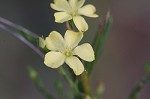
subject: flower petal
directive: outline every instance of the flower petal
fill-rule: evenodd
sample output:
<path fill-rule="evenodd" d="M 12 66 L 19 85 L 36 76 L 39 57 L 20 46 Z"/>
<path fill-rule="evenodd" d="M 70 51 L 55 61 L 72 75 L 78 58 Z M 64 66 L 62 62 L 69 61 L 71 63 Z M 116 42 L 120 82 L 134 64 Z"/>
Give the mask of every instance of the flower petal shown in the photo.
<path fill-rule="evenodd" d="M 62 53 L 58 52 L 50 51 L 52 52 L 49 52 L 45 55 L 44 64 L 49 67 L 53 68 L 57 68 L 63 64 L 65 60 L 65 57 Z"/>
<path fill-rule="evenodd" d="M 70 7 L 68 2 L 66 1 L 68 0 L 54 0 L 54 3 L 51 3 L 50 5 L 52 9 L 59 11 L 66 11 L 70 10 Z"/>
<path fill-rule="evenodd" d="M 82 7 L 85 2 L 85 0 L 69 0 L 69 4 L 70 4 L 73 10 L 74 11 L 75 11 L 81 7 Z"/>
<path fill-rule="evenodd" d="M 76 47 L 83 37 L 83 33 L 77 32 L 75 32 L 71 30 L 67 30 L 65 34 L 64 38 L 66 42 L 67 47 L 71 48 L 72 50 L 75 46 Z"/>
<path fill-rule="evenodd" d="M 84 43 L 86 44 L 83 44 L 79 46 L 76 47 L 73 52 L 75 56 L 76 55 L 77 55 L 82 59 L 86 61 L 92 62 L 91 61 L 95 60 L 94 52 L 92 46 L 88 43 Z"/>
<path fill-rule="evenodd" d="M 67 63 L 72 70 L 73 68 L 73 70 L 76 75 L 79 75 L 84 71 L 84 67 L 80 60 L 76 57 L 74 56 L 70 56 L 72 57 L 67 57 L 65 61 L 66 63 L 66 65 Z"/>
<path fill-rule="evenodd" d="M 72 17 L 72 16 L 68 14 L 65 12 L 57 12 L 54 14 L 55 18 L 55 22 L 60 23 L 66 22 L 67 21 L 73 18 Z"/>
<path fill-rule="evenodd" d="M 49 34 L 48 38 L 47 36 L 45 42 L 46 40 L 46 46 L 49 50 L 58 51 L 63 51 L 65 47 L 65 43 L 63 38 L 60 33 L 56 32 L 57 31 L 53 31 Z"/>
<path fill-rule="evenodd" d="M 72 11 L 76 11 L 77 9 L 76 5 L 77 7 L 77 1 L 79 0 L 69 0 L 69 3 L 72 9 Z"/>
<path fill-rule="evenodd" d="M 78 5 L 77 3 L 78 7 L 78 8 L 82 7 L 85 2 L 85 0 L 78 0 Z"/>
<path fill-rule="evenodd" d="M 84 32 L 88 30 L 88 25 L 83 17 L 79 16 L 75 16 L 74 18 L 73 16 L 73 20 L 75 24 L 75 25 L 78 29 L 79 31 Z"/>
<path fill-rule="evenodd" d="M 88 17 L 98 17 L 98 15 L 96 13 L 95 15 L 96 9 L 93 5 L 89 4 L 87 5 L 86 5 L 79 9 L 78 12 L 80 15 L 84 15 Z"/>

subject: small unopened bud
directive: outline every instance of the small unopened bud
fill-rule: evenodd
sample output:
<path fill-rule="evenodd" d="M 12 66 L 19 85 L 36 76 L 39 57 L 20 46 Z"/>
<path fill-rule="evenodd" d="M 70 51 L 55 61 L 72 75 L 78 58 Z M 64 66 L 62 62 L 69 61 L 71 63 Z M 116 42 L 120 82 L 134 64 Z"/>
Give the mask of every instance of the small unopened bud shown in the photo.
<path fill-rule="evenodd" d="M 90 96 L 86 96 L 85 99 L 91 99 L 91 97 Z"/>
<path fill-rule="evenodd" d="M 97 89 L 97 93 L 98 95 L 102 95 L 104 93 L 105 89 L 105 87 L 104 82 L 100 81 L 98 84 Z"/>
<path fill-rule="evenodd" d="M 30 67 L 28 69 L 29 75 L 31 78 L 33 80 L 37 78 L 37 72 L 33 69 Z"/>
<path fill-rule="evenodd" d="M 43 37 L 39 37 L 39 47 L 40 47 L 44 49 L 46 45 L 45 41 Z"/>

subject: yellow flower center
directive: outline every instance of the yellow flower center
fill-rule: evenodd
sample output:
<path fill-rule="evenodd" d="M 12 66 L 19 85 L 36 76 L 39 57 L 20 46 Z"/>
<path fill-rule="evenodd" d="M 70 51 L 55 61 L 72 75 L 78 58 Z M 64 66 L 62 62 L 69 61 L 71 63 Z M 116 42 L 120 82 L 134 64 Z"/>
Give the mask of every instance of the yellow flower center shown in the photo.
<path fill-rule="evenodd" d="M 64 53 L 66 57 L 72 56 L 72 53 L 70 48 L 66 48 L 65 53 Z"/>

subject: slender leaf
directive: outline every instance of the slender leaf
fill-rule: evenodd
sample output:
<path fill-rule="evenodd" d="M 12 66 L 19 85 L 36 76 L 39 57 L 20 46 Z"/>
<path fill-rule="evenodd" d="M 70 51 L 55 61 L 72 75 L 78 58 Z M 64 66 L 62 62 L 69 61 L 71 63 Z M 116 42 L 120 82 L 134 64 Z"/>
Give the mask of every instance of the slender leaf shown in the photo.
<path fill-rule="evenodd" d="M 96 60 L 90 63 L 86 62 L 85 65 L 87 68 L 88 75 L 90 75 L 93 69 L 95 63 L 100 56 L 101 56 L 103 49 L 105 43 L 108 38 L 109 32 L 111 28 L 112 24 L 112 17 L 108 14 L 106 18 L 106 19 L 103 20 L 103 24 L 102 22 L 99 27 L 101 28 L 99 29 L 98 30 L 97 34 L 96 34 L 92 44 L 93 48 L 95 52 L 95 56 Z"/>
<path fill-rule="evenodd" d="M 146 63 L 148 64 L 145 64 L 144 69 L 145 74 L 146 73 L 150 73 L 150 63 Z"/>
<path fill-rule="evenodd" d="M 40 78 L 35 70 L 31 67 L 28 68 L 28 73 L 34 84 L 38 90 L 42 95 L 46 97 L 46 99 L 54 99 L 54 97 L 48 93 L 45 89 L 41 79 Z"/>
<path fill-rule="evenodd" d="M 128 99 L 138 99 L 138 97 L 139 97 L 141 92 L 144 88 L 144 86 L 148 83 L 150 83 L 150 76 L 146 76 L 144 77 L 140 80 L 139 81 L 135 87 L 132 91 L 131 94 L 130 94 Z"/>

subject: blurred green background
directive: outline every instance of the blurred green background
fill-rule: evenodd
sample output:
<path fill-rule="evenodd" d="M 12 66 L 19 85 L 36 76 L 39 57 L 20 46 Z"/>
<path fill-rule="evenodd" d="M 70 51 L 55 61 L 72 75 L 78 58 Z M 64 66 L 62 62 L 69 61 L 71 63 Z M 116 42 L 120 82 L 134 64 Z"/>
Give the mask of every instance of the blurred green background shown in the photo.
<path fill-rule="evenodd" d="M 86 0 L 86 3 L 91 3 L 96 6 L 97 12 L 101 17 L 106 15 L 106 14 L 109 9 L 113 18 L 113 25 L 107 42 L 104 48 L 104 51 L 100 59 L 99 59 L 92 75 L 91 84 L 94 93 L 94 88 L 96 88 L 99 81 L 104 81 L 106 89 L 104 94 L 103 99 L 127 99 L 128 96 L 138 80 L 144 75 L 144 64 L 150 61 L 150 1 L 148 0 Z M 0 29 L 0 99 L 45 99 L 39 93 L 34 86 L 27 73 L 27 67 L 31 66 L 37 70 L 44 83 L 49 91 L 55 95 L 56 91 L 53 85 L 54 81 L 55 80 L 60 78 L 58 74 L 55 70 L 48 68 L 43 65 L 43 60 L 32 50 L 17 39 L 8 33 Z M 0 16 L 7 19 L 28 29 L 36 33 L 40 36 L 43 35 L 47 36 L 51 30 L 55 30 L 64 33 L 66 29 L 65 24 L 58 24 L 54 22 L 53 10 L 49 7 L 49 3 L 53 0 L 0 0 Z M 89 29 L 86 34 L 85 39 L 81 42 L 91 42 L 94 37 L 95 32 L 97 31 L 99 19 L 86 18 L 89 25 Z M 146 88 L 142 92 L 140 99 L 150 99 L 150 85 L 146 85 Z M 67 85 L 64 87 L 68 87 Z"/>

